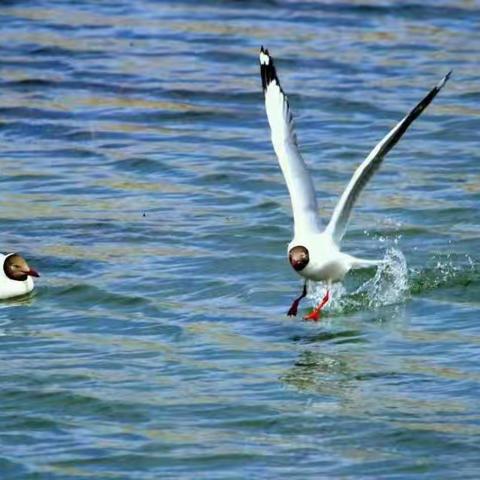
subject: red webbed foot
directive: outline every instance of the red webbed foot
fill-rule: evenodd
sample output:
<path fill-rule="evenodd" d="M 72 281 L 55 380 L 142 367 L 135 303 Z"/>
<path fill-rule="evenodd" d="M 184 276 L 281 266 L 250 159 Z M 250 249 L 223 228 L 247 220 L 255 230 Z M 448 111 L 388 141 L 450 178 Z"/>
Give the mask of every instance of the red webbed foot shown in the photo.
<path fill-rule="evenodd" d="M 330 295 L 328 289 L 322 300 L 320 304 L 316 307 L 308 314 L 304 316 L 304 320 L 318 321 L 320 318 L 320 314 L 321 310 L 329 300 L 330 299 Z"/>
<path fill-rule="evenodd" d="M 304 316 L 304 320 L 318 321 L 320 318 L 320 310 L 314 309 L 310 312 L 310 313 Z"/>

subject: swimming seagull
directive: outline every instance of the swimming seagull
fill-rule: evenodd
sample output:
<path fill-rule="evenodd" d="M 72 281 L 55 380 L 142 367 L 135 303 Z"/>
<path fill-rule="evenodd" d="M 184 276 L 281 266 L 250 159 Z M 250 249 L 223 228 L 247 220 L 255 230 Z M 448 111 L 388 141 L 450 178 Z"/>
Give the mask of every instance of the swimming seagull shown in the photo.
<path fill-rule="evenodd" d="M 37 271 L 31 268 L 23 257 L 17 253 L 11 253 L 6 255 L 0 253 L 0 262 L 4 265 L 0 272 L 0 298 L 1 300 L 23 295 L 32 291 L 34 287 L 34 283 L 32 277 L 40 277 Z"/>
<path fill-rule="evenodd" d="M 324 230 L 321 225 L 313 182 L 298 148 L 292 117 L 287 98 L 280 84 L 272 58 L 267 49 L 260 48 L 260 70 L 268 120 L 271 130 L 271 140 L 289 191 L 294 219 L 294 236 L 288 247 L 288 259 L 294 270 L 305 279 L 302 294 L 294 300 L 287 314 L 296 316 L 299 303 L 307 294 L 307 280 L 327 282 L 327 291 L 321 302 L 304 318 L 310 320 L 318 320 L 321 310 L 329 300 L 332 282 L 341 281 L 349 270 L 381 265 L 382 260 L 369 260 L 355 257 L 340 251 L 341 242 L 346 230 L 352 208 L 360 192 L 379 167 L 386 154 L 392 149 L 415 119 L 419 116 L 435 97 L 450 77 L 451 71 L 378 143 L 356 170 L 334 209 L 331 219 Z"/>

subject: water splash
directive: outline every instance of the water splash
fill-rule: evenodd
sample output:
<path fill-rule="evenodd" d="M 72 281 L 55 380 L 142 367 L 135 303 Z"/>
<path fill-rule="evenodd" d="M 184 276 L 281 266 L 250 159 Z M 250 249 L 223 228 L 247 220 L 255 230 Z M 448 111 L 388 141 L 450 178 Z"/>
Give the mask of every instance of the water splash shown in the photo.
<path fill-rule="evenodd" d="M 377 269 L 374 276 L 365 280 L 362 271 L 354 271 L 344 284 L 340 283 L 334 284 L 331 289 L 331 299 L 325 308 L 325 312 L 336 313 L 345 313 L 367 308 L 377 308 L 404 302 L 411 296 L 442 288 L 446 288 L 462 286 L 464 287 L 480 281 L 480 270 L 476 261 L 467 255 L 456 256 L 451 254 L 445 255 L 436 255 L 430 259 L 430 265 L 422 269 L 413 268 L 409 269 L 402 251 L 394 247 L 389 247 L 386 252 L 382 263 Z M 309 297 L 316 306 L 322 299 L 326 292 L 326 283 L 309 282 Z"/>
<path fill-rule="evenodd" d="M 417 294 L 431 290 L 461 286 L 465 287 L 480 280 L 480 272 L 478 262 L 468 255 L 457 255 L 449 254 L 447 255 L 437 255 L 432 258 L 429 265 L 423 269 L 411 269 L 410 273 L 411 281 L 410 290 L 412 294 Z"/>
<path fill-rule="evenodd" d="M 382 263 L 378 266 L 374 276 L 349 292 L 345 284 L 339 283 L 333 285 L 331 289 L 331 300 L 324 310 L 335 313 L 346 312 L 359 309 L 363 307 L 376 308 L 383 306 L 399 303 L 408 298 L 409 293 L 408 270 L 406 260 L 402 252 L 395 248 L 389 248 L 386 252 Z M 312 299 L 314 304 L 318 304 L 323 297 L 326 291 L 326 284 L 309 282 L 309 297 Z"/>
<path fill-rule="evenodd" d="M 386 252 L 382 264 L 378 267 L 374 277 L 360 286 L 354 294 L 364 294 L 366 298 L 368 306 L 375 308 L 402 302 L 407 298 L 409 294 L 408 271 L 405 257 L 400 250 L 393 248 L 389 248 Z"/>

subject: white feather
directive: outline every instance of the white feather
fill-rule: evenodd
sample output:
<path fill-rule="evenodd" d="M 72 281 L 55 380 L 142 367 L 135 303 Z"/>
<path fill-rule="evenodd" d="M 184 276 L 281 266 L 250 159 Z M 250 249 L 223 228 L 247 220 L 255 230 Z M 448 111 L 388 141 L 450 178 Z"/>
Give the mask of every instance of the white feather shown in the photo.
<path fill-rule="evenodd" d="M 449 72 L 402 120 L 395 125 L 388 133 L 373 149 L 356 170 L 340 198 L 335 208 L 330 221 L 326 228 L 326 233 L 330 234 L 336 243 L 340 243 L 345 233 L 353 206 L 358 196 L 364 187 L 379 167 L 387 153 L 393 148 L 416 118 L 420 115 L 431 102 L 445 84 L 452 72 Z"/>
<path fill-rule="evenodd" d="M 320 225 L 315 191 L 310 174 L 302 157 L 299 152 L 292 117 L 286 96 L 280 87 L 278 80 L 276 78 L 266 86 L 265 95 L 265 103 L 267 115 L 271 131 L 271 140 L 290 194 L 294 220 L 295 233 L 319 231 Z M 270 56 L 260 52 L 260 63 L 267 66 L 270 61 Z"/>

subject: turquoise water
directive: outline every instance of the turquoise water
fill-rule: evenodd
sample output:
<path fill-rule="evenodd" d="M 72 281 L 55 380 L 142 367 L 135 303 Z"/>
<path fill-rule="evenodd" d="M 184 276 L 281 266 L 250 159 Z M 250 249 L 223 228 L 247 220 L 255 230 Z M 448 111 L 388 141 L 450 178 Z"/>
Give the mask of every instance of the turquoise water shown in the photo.
<path fill-rule="evenodd" d="M 0 7 L 0 141 L 1 145 L 0 220 L 3 251 L 20 250 L 42 274 L 33 296 L 0 303 L 0 478 L 5 479 L 294 479 L 317 478 L 473 479 L 480 477 L 480 275 L 479 256 L 480 216 L 478 31 L 480 7 L 479 1 L 391 2 L 224 1 L 112 2 L 4 1 Z M 286 246 L 291 236 L 291 215 L 288 195 L 271 147 L 260 86 L 257 55 L 261 43 L 273 53 L 296 119 L 299 142 L 314 175 L 322 215 L 326 220 L 349 177 L 371 147 L 452 67 L 451 81 L 390 154 L 356 206 L 345 244 L 346 251 L 370 258 L 387 257 L 388 269 L 352 273 L 336 290 L 335 301 L 318 324 L 284 316 L 302 284 L 286 260 Z M 312 297 L 322 295 L 321 287 L 312 288 Z M 314 302 L 303 303 L 302 314 Z"/>

